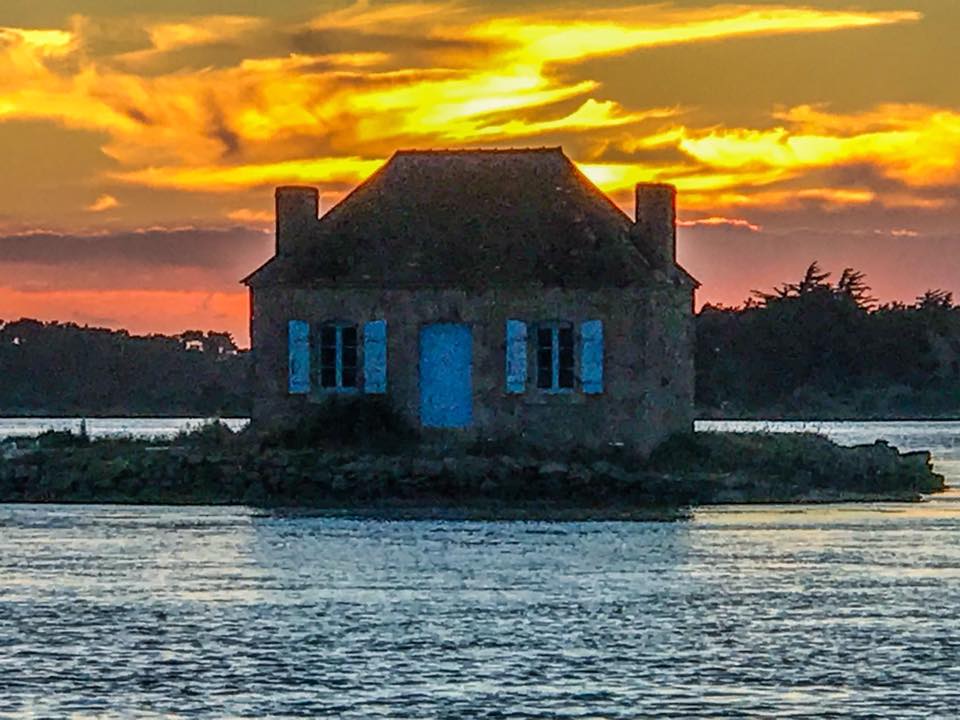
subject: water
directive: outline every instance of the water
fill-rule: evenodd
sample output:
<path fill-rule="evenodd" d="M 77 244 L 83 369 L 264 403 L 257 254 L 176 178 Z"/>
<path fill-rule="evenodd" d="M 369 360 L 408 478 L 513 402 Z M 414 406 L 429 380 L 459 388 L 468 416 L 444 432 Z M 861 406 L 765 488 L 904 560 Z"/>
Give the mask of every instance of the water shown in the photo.
<path fill-rule="evenodd" d="M 682 523 L 569 523 L 395 522 L 272 514 L 241 508 L 147 508 L 92 506 L 0 506 L 0 717 L 234 717 L 455 718 L 820 717 L 951 718 L 960 713 L 960 628 L 953 617 L 960 602 L 960 504 L 938 499 L 917 505 L 897 504 L 704 508 Z M 924 442 L 920 430 L 888 428 L 932 446 L 938 461 L 955 451 L 950 428 L 937 423 Z"/>
<path fill-rule="evenodd" d="M 81 424 L 85 424 L 89 436 L 94 438 L 119 437 L 154 438 L 158 439 L 171 438 L 183 431 L 194 430 L 212 421 L 211 418 L 37 418 L 0 418 L 0 438 L 15 437 L 30 437 L 49 430 L 79 432 L 81 428 Z M 235 431 L 241 430 L 250 422 L 246 418 L 227 418 L 220 420 Z"/>

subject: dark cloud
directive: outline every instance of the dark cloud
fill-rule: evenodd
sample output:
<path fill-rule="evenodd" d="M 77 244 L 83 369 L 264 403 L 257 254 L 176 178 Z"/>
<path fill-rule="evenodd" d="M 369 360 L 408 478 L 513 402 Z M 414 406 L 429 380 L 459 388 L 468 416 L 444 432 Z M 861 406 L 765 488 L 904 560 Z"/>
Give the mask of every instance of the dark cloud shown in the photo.
<path fill-rule="evenodd" d="M 143 111 L 136 107 L 131 106 L 122 109 L 123 113 L 135 121 L 145 126 L 149 126 L 153 124 L 152 119 Z"/>
<path fill-rule="evenodd" d="M 495 45 L 475 40 L 433 36 L 369 32 L 361 30 L 339 28 L 333 29 L 311 28 L 294 31 L 287 35 L 287 43 L 292 51 L 309 55 L 354 52 L 383 52 L 393 54 L 413 51 L 418 52 L 448 51 L 452 50 L 474 52 L 487 50 Z"/>
<path fill-rule="evenodd" d="M 656 147 L 628 150 L 617 144 L 613 143 L 606 145 L 599 154 L 592 158 L 590 162 L 603 162 L 654 166 L 669 165 L 681 165 L 693 168 L 701 168 L 701 163 L 676 145 L 665 145 Z"/>
<path fill-rule="evenodd" d="M 236 156 L 240 153 L 242 141 L 240 135 L 230 128 L 223 111 L 212 96 L 208 100 L 208 107 L 211 119 L 207 133 L 222 144 L 224 148 L 223 158 L 228 159 Z"/>
<path fill-rule="evenodd" d="M 172 268 L 191 268 L 210 271 L 238 280 L 271 255 L 273 243 L 271 236 L 261 231 L 243 227 L 222 229 L 155 229 L 88 236 L 50 233 L 36 233 L 0 236 L 0 263 L 9 264 L 19 263 L 81 269 L 85 271 L 121 266 L 140 266 L 159 271 Z"/>

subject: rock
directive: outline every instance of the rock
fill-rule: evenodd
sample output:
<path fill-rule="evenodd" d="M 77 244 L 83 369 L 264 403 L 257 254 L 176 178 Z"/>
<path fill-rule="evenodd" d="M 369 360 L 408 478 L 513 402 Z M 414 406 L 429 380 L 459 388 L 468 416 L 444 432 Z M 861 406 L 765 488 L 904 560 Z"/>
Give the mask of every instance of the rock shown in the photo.
<path fill-rule="evenodd" d="M 538 469 L 538 475 L 543 478 L 552 479 L 560 479 L 569 475 L 570 470 L 569 466 L 561 462 L 552 461 L 541 464 Z"/>
<path fill-rule="evenodd" d="M 19 448 L 15 442 L 6 442 L 0 447 L 0 451 L 3 460 L 11 460 L 20 458 L 30 454 L 30 450 Z"/>
<path fill-rule="evenodd" d="M 498 464 L 502 467 L 513 473 L 519 473 L 522 469 L 522 464 L 514 458 L 509 456 L 504 455 L 497 458 Z"/>
<path fill-rule="evenodd" d="M 434 460 L 418 459 L 413 462 L 411 469 L 411 474 L 416 476 L 425 477 L 438 477 L 443 474 L 444 466 L 442 462 Z"/>
<path fill-rule="evenodd" d="M 481 483 L 480 488 L 481 492 L 487 495 L 491 495 L 496 494 L 500 486 L 498 482 L 492 478 L 487 478 Z"/>
<path fill-rule="evenodd" d="M 452 476 L 457 476 L 460 467 L 460 463 L 457 458 L 451 457 L 445 457 L 442 461 L 443 471 Z"/>
<path fill-rule="evenodd" d="M 461 459 L 458 476 L 466 483 L 475 486 L 480 484 L 493 475 L 491 459 L 482 457 L 468 456 Z"/>
<path fill-rule="evenodd" d="M 576 463 L 571 466 L 567 477 L 572 482 L 579 485 L 589 485 L 593 480 L 593 474 L 586 466 Z"/>

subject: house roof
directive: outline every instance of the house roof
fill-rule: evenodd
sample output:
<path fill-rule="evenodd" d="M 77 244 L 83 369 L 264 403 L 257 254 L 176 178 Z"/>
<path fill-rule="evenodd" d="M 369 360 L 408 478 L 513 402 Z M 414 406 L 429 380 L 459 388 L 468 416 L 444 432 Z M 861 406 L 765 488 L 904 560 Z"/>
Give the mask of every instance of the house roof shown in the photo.
<path fill-rule="evenodd" d="M 581 173 L 560 149 L 400 151 L 319 220 L 311 237 L 298 239 L 294 251 L 275 257 L 243 281 L 249 284 L 327 285 L 477 287 L 528 284 L 547 286 L 623 286 L 643 281 L 650 273 L 650 263 L 630 237 L 631 219 Z"/>

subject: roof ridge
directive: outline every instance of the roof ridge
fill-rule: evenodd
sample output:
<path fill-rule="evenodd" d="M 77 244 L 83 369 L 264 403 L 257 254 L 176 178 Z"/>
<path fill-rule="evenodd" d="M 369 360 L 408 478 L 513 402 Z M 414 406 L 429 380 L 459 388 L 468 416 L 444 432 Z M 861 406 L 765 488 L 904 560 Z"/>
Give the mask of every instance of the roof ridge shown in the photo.
<path fill-rule="evenodd" d="M 541 147 L 484 148 L 417 148 L 399 149 L 395 151 L 394 156 L 413 155 L 459 155 L 482 154 L 537 154 L 558 153 L 563 154 L 562 146 L 543 146 Z"/>

